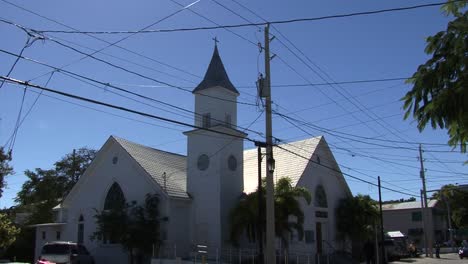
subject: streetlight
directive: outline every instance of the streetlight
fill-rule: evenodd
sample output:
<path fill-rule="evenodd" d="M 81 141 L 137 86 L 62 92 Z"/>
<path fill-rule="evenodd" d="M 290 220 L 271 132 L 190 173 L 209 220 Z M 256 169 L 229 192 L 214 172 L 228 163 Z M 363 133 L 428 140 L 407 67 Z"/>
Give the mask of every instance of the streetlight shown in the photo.
<path fill-rule="evenodd" d="M 273 158 L 268 158 L 267 163 L 267 167 L 269 172 L 272 173 L 274 172 L 275 168 L 275 159 Z"/>

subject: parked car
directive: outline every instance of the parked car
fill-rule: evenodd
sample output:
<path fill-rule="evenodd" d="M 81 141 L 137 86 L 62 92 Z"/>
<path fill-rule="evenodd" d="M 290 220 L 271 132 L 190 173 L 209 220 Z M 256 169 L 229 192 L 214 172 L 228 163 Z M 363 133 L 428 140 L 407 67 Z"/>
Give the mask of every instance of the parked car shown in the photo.
<path fill-rule="evenodd" d="M 406 235 L 399 231 L 390 231 L 385 233 L 384 248 L 385 246 L 386 256 L 387 260 L 398 260 L 402 258 L 411 256 L 412 254 L 417 255 L 417 250 L 415 246 L 410 244 Z"/>
<path fill-rule="evenodd" d="M 42 249 L 37 264 L 45 263 L 50 262 L 50 263 L 65 264 L 94 264 L 94 260 L 84 245 L 79 244 L 71 242 L 61 241 L 56 241 L 54 242 L 50 242 L 45 244 Z"/>
<path fill-rule="evenodd" d="M 397 241 L 393 239 L 386 239 L 384 242 L 385 252 L 387 261 L 391 261 L 398 260 L 403 257 L 405 256 L 406 250 L 403 250 L 403 248 L 401 244 Z"/>
<path fill-rule="evenodd" d="M 460 247 L 458 251 L 458 252 L 460 259 L 463 259 L 463 257 L 468 257 L 468 247 Z"/>

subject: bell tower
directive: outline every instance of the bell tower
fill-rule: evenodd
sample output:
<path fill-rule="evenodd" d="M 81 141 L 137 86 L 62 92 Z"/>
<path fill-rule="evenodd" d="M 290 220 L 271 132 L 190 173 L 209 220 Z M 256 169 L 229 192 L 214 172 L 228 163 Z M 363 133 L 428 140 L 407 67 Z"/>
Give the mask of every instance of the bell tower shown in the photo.
<path fill-rule="evenodd" d="M 243 139 L 248 135 L 237 129 L 237 98 L 240 94 L 229 79 L 219 54 L 216 42 L 213 54 L 204 78 L 193 91 L 195 99 L 195 129 L 183 133 L 188 137 L 187 158 L 187 191 L 192 199 L 191 228 L 192 243 L 206 245 L 210 248 L 220 248 L 226 245 L 229 239 L 229 215 L 231 210 L 237 203 L 243 191 Z"/>

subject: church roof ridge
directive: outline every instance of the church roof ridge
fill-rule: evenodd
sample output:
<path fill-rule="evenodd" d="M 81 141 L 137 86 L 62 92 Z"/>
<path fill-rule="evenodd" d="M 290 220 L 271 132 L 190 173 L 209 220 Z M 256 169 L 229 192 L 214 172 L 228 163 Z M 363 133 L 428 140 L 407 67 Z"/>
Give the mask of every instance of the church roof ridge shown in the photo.
<path fill-rule="evenodd" d="M 209 65 L 203 79 L 196 87 L 191 93 L 195 93 L 209 88 L 218 86 L 226 89 L 239 95 L 238 91 L 231 82 L 228 76 L 222 61 L 216 44 L 215 45 L 214 51 Z"/>
<path fill-rule="evenodd" d="M 111 137 L 120 142 L 122 141 L 145 148 L 156 151 L 169 154 L 171 155 L 175 155 L 180 156 L 186 158 L 186 155 L 181 154 L 164 150 L 159 149 L 149 146 L 148 146 L 138 143 L 132 141 L 124 138 L 113 135 L 111 135 Z"/>
<path fill-rule="evenodd" d="M 125 139 L 114 136 L 110 137 L 115 140 L 141 167 L 162 189 L 164 189 L 169 196 L 179 198 L 190 198 L 187 192 L 186 183 L 187 171 L 186 164 L 186 156 L 161 150 L 135 143 Z"/>

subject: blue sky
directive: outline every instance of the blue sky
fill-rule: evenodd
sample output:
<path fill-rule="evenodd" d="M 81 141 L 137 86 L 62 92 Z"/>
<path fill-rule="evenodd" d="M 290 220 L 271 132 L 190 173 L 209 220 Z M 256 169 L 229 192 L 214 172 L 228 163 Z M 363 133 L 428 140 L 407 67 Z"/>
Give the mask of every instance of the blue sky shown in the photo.
<path fill-rule="evenodd" d="M 408 77 L 428 58 L 424 51 L 426 37 L 444 29 L 449 18 L 443 16 L 438 7 L 366 16 L 276 25 L 270 32 L 278 38 L 271 43 L 271 51 L 278 55 L 271 63 L 272 92 L 275 110 L 319 127 L 314 129 L 303 126 L 301 130 L 277 116 L 273 120 L 274 136 L 286 142 L 324 134 L 343 172 L 374 183 L 378 175 L 382 177 L 384 186 L 417 195 L 421 186 L 417 146 L 393 141 L 445 143 L 448 138 L 445 131 L 428 129 L 422 133 L 418 133 L 414 120 L 404 121 L 401 98 L 411 88 L 402 81 L 318 86 L 280 87 L 281 84 L 304 84 L 340 81 Z M 76 148 L 85 146 L 98 149 L 111 134 L 139 143 L 177 153 L 186 154 L 186 139 L 182 132 L 189 129 L 43 93 L 18 131 L 12 161 L 16 174 L 7 177 L 7 186 L 0 201 L 0 207 L 11 206 L 14 198 L 25 179 L 24 169 L 51 168 L 53 163 Z M 145 56 L 136 55 L 115 47 L 105 48 L 97 57 L 159 80 L 190 89 L 194 88 L 204 74 L 213 50 L 213 38 L 218 37 L 220 53 L 231 80 L 241 93 L 238 101 L 256 104 L 254 84 L 259 73 L 263 71 L 263 55 L 254 43 L 263 42 L 262 28 L 247 27 L 231 30 L 242 37 L 222 29 L 217 30 L 133 35 L 117 45 Z M 151 1 L 23 1 L 7 0 L 43 16 L 81 30 L 139 30 L 180 9 L 174 2 L 169 0 Z M 88 58 L 75 62 L 84 56 L 49 41 L 37 41 L 23 51 L 25 56 L 56 66 L 70 65 L 64 69 L 125 88 L 188 109 L 193 110 L 193 94 L 155 83 Z M 254 1 L 236 0 L 268 20 L 277 20 L 348 13 L 427 3 L 423 1 Z M 47 86 L 51 88 L 190 123 L 194 117 L 147 101 L 143 104 L 117 95 L 109 88 L 95 87 L 56 72 Z M 461 165 L 468 157 L 441 145 L 425 145 L 425 162 L 428 189 L 435 189 L 444 184 L 468 183 L 468 167 Z M 237 24 L 246 22 L 211 0 L 201 0 L 191 7 L 152 27 L 158 29 L 204 26 L 214 26 L 211 22 L 189 11 L 194 11 L 219 24 Z M 0 144 L 4 145 L 12 135 L 25 89 L 7 83 L 0 90 Z M 62 26 L 0 1 L 0 17 L 33 29 L 64 30 Z M 50 69 L 25 61 L 19 61 L 10 77 L 44 85 L 50 75 Z M 0 23 L 0 49 L 18 54 L 27 39 L 24 32 L 10 25 Z M 50 33 L 48 36 L 88 53 L 107 46 L 104 42 L 82 35 Z M 264 115 L 251 124 L 262 113 L 259 107 L 240 104 L 238 125 L 264 132 Z M 353 194 L 362 193 L 377 198 L 377 187 L 346 177 Z M 259 22 L 258 18 L 231 0 L 220 2 L 248 20 Z M 0 53 L 0 74 L 5 76 L 14 61 L 13 57 Z M 31 106 L 38 94 L 28 88 L 25 97 L 23 115 Z M 383 200 L 409 197 L 402 194 L 383 190 Z M 282 43 L 293 49 L 291 42 L 305 55 L 300 56 L 307 66 L 291 53 Z M 118 41 L 124 35 L 98 35 L 109 42 Z M 341 133 L 383 140 L 358 139 L 372 144 L 358 142 Z M 174 0 L 187 6 L 191 1 Z M 255 133 L 248 133 L 251 138 L 260 139 Z M 246 141 L 245 148 L 254 147 Z"/>

